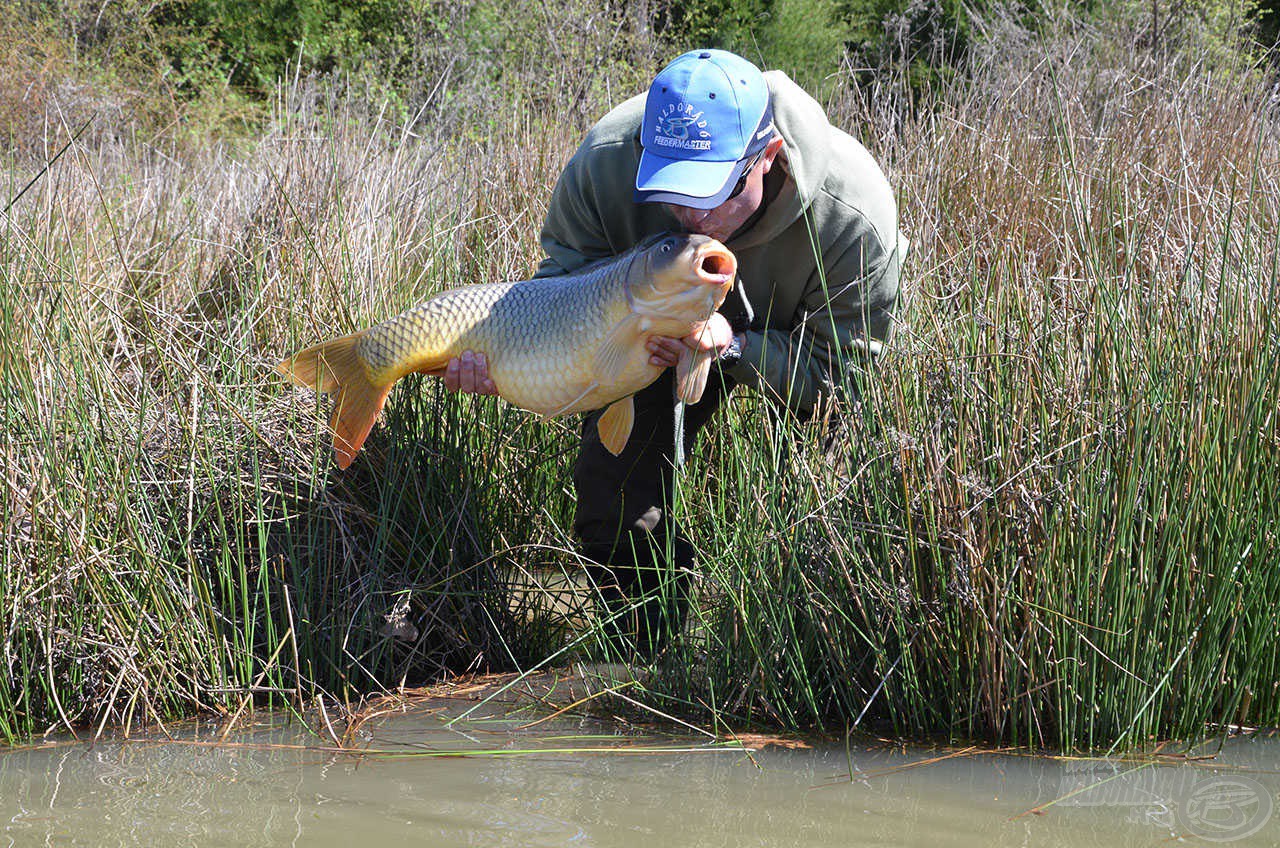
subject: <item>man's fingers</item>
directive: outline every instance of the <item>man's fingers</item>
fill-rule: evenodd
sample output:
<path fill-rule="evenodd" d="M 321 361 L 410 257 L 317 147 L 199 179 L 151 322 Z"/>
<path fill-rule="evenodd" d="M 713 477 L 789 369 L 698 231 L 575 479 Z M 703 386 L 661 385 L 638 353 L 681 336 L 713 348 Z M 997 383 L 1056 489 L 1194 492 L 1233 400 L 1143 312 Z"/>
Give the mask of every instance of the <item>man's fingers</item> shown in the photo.
<path fill-rule="evenodd" d="M 481 379 L 478 372 L 477 356 L 471 351 L 465 351 L 460 359 L 460 382 L 461 390 L 466 393 L 477 393 Z"/>
<path fill-rule="evenodd" d="M 475 378 L 476 392 L 481 394 L 490 395 L 495 395 L 497 392 L 496 387 L 489 375 L 488 368 L 488 361 L 486 355 L 482 353 L 475 354 L 475 367 L 474 372 Z"/>
<path fill-rule="evenodd" d="M 465 351 L 461 356 L 450 359 L 445 368 L 443 376 L 446 390 L 491 395 L 497 395 L 497 386 L 489 376 L 487 359 L 484 354 Z"/>
<path fill-rule="evenodd" d="M 725 318 L 718 313 L 714 313 L 709 320 L 695 326 L 690 334 L 682 338 L 674 338 L 662 336 L 651 336 L 646 343 L 650 364 L 660 367 L 672 367 L 678 364 L 680 357 L 689 350 L 718 353 L 732 341 L 732 330 Z"/>
<path fill-rule="evenodd" d="M 661 336 L 652 336 L 647 343 L 647 349 L 650 354 L 649 363 L 661 367 L 671 367 L 677 364 L 681 354 L 685 347 L 683 341 Z"/>
<path fill-rule="evenodd" d="M 476 355 L 470 351 L 466 351 L 463 355 L 462 360 L 462 380 L 463 390 L 468 393 L 476 393 L 478 385 Z"/>

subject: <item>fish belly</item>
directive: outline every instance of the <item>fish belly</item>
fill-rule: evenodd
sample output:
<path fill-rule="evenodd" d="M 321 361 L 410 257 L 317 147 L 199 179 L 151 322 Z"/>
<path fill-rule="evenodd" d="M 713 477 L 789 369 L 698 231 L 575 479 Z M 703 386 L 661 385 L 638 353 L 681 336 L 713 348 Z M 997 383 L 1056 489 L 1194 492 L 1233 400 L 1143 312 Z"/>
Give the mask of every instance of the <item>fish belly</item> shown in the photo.
<path fill-rule="evenodd" d="M 603 386 L 595 378 L 589 363 L 567 359 L 560 361 L 543 356 L 496 358 L 490 372 L 501 397 L 518 406 L 546 416 L 554 416 L 597 409 L 640 390 L 657 378 L 662 369 L 647 364 L 647 355 L 642 348 L 639 366 L 631 369 L 621 378 Z"/>

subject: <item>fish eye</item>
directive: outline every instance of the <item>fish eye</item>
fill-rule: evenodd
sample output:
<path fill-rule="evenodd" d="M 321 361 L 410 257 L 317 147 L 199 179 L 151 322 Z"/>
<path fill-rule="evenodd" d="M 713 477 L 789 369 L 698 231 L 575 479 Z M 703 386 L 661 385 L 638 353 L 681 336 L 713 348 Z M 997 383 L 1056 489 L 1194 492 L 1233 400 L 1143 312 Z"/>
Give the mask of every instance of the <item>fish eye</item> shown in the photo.
<path fill-rule="evenodd" d="M 663 241 L 660 247 L 660 251 L 665 254 L 671 252 L 675 245 L 675 240 L 670 238 Z"/>

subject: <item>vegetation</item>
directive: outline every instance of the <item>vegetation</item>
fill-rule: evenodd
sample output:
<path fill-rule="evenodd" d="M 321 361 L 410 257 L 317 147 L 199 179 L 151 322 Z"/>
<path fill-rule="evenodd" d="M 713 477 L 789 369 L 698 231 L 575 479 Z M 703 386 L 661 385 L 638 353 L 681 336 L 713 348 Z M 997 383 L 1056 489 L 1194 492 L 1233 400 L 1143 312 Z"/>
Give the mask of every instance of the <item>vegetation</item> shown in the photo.
<path fill-rule="evenodd" d="M 239 82 L 196 82 L 195 68 L 249 67 L 230 39 L 212 62 L 178 64 L 127 43 L 121 29 L 85 30 L 90 6 L 24 6 L 24 23 L 0 23 L 0 114 L 6 182 L 0 232 L 0 733 L 11 740 L 51 727 L 162 720 L 197 709 L 232 713 L 248 700 L 278 705 L 351 698 L 456 672 L 606 655 L 580 582 L 569 529 L 574 422 L 543 424 L 496 401 L 449 396 L 427 378 L 400 387 L 361 459 L 344 475 L 329 461 L 323 406 L 270 371 L 284 352 L 389 315 L 444 286 L 525 276 L 538 261 L 537 230 L 557 171 L 590 123 L 686 44 L 631 9 L 576 5 L 517 15 L 482 0 L 441 15 L 433 6 L 387 42 L 335 34 L 307 60 L 336 74 L 255 70 Z M 1280 178 L 1270 80 L 1239 41 L 1240 25 L 1154 24 L 1143 8 L 1041 12 L 1034 23 L 993 10 L 970 20 L 954 72 L 921 79 L 895 59 L 868 78 L 832 57 L 828 112 L 887 164 L 913 245 L 901 333 L 879 369 L 855 386 L 864 400 L 818 422 L 775 421 L 763 399 L 742 394 L 685 468 L 678 507 L 703 568 L 692 624 L 647 684 L 650 703 L 710 722 L 837 730 L 877 722 L 908 736 L 974 737 L 1054 748 L 1126 746 L 1237 724 L 1280 723 L 1280 573 L 1267 560 L 1280 532 L 1280 360 L 1275 349 Z M 230 3 L 166 5 L 163 21 L 130 4 L 95 7 L 101 17 L 171 34 Z M 758 43 L 807 50 L 820 43 L 775 32 Z M 400 6 L 361 4 L 370 21 Z"/>
<path fill-rule="evenodd" d="M 901 733 L 988 738 L 1049 747 L 1132 745 L 1233 723 L 1275 723 L 1278 578 L 1267 553 L 1280 525 L 1271 470 L 1280 457 L 1276 416 L 1280 374 L 1275 345 L 1277 172 L 1264 89 L 1246 68 L 1197 75 L 1190 60 L 1121 50 L 1135 31 L 1098 31 L 1069 19 L 1054 22 L 1041 46 L 1019 45 L 1016 27 L 986 45 L 990 58 L 974 64 L 970 82 L 947 91 L 926 120 L 907 122 L 882 150 L 899 171 L 903 209 L 917 242 L 912 304 L 893 356 L 863 388 L 867 403 L 837 432 L 838 462 L 786 451 L 763 417 L 718 432 L 718 449 L 704 452 L 689 484 L 718 498 L 686 497 L 713 588 L 704 614 L 705 662 L 671 664 L 691 673 L 671 696 L 796 727 L 839 717 L 884 717 Z"/>

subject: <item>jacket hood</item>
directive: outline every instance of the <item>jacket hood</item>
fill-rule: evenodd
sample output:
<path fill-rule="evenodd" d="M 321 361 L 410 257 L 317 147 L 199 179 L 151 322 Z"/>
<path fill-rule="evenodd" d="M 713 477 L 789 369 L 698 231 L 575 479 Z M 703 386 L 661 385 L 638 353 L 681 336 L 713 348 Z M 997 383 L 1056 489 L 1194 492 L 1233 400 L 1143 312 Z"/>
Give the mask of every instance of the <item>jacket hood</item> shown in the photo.
<path fill-rule="evenodd" d="M 729 247 L 740 250 L 770 241 L 796 222 L 811 203 L 827 178 L 831 151 L 831 129 L 823 107 L 781 71 L 773 70 L 764 73 L 772 96 L 775 126 L 784 140 L 783 150 L 773 167 L 781 167 L 788 177 L 777 196 L 772 199 L 757 222 L 748 230 L 730 241 Z"/>

